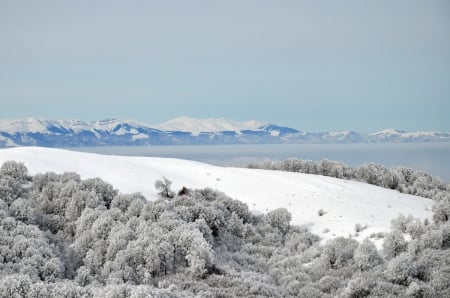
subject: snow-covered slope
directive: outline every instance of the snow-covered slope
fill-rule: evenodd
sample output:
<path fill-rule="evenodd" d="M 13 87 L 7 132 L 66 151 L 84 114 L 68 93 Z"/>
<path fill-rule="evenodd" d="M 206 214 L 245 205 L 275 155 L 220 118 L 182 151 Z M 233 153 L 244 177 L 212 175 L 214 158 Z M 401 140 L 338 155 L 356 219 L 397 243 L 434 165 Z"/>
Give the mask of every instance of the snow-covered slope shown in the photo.
<path fill-rule="evenodd" d="M 182 116 L 171 120 L 167 122 L 153 125 L 150 126 L 159 130 L 172 131 L 177 131 L 190 132 L 197 135 L 202 132 L 213 132 L 232 131 L 251 130 L 255 130 L 259 128 L 262 124 L 256 121 L 250 121 L 242 123 L 237 122 L 230 120 L 222 118 L 216 119 L 199 119 Z"/>
<path fill-rule="evenodd" d="M 293 214 L 293 223 L 307 227 L 326 239 L 340 235 L 345 236 L 355 233 L 355 224 L 369 225 L 357 238 L 362 239 L 374 232 L 387 231 L 390 226 L 390 221 L 400 213 L 420 218 L 430 218 L 432 201 L 424 198 L 403 194 L 390 190 L 366 184 L 327 177 L 284 172 L 225 167 L 219 167 L 192 161 L 175 159 L 144 157 L 130 157 L 103 155 L 34 147 L 21 147 L 0 150 L 0 164 L 8 160 L 23 161 L 32 174 L 49 171 L 60 173 L 67 171 L 74 171 L 80 174 L 82 178 L 100 177 L 124 193 L 141 192 L 149 199 L 157 198 L 153 182 L 164 175 L 173 182 L 173 189 L 177 190 L 184 186 L 192 188 L 210 187 L 224 192 L 233 198 L 247 203 L 250 209 L 264 212 L 281 207 L 287 208 Z M 317 215 L 320 208 L 327 212 L 322 216 Z M 326 228 L 329 232 L 323 233 Z"/>

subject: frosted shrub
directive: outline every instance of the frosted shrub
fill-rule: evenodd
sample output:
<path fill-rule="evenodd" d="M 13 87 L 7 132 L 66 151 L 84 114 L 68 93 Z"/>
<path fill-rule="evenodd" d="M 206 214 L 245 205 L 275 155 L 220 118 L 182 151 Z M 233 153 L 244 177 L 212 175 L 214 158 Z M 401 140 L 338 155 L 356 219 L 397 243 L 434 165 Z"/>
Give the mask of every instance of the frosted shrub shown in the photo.
<path fill-rule="evenodd" d="M 372 241 L 366 239 L 356 248 L 354 258 L 355 263 L 358 269 L 362 271 L 366 271 L 376 266 L 381 263 L 381 259 L 378 253 L 377 249 L 375 245 Z"/>
<path fill-rule="evenodd" d="M 407 244 L 405 240 L 403 235 L 399 232 L 397 231 L 393 231 L 389 233 L 388 233 L 384 239 L 383 246 L 383 252 L 386 258 L 390 259 L 395 257 L 397 256 L 402 252 L 406 250 L 407 246 Z"/>

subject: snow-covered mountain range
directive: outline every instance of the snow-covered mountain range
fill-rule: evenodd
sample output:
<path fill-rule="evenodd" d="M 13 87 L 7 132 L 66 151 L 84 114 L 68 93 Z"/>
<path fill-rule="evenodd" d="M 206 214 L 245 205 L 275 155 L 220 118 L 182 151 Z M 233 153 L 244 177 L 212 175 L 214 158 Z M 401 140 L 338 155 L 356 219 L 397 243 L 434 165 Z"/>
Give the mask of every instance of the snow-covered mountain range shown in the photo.
<path fill-rule="evenodd" d="M 124 193 L 140 192 L 150 200 L 157 198 L 157 191 L 154 186 L 154 181 L 164 176 L 173 182 L 172 189 L 178 191 L 184 186 L 191 188 L 203 188 L 208 187 L 222 191 L 231 197 L 247 204 L 252 211 L 265 212 L 282 207 L 287 208 L 292 214 L 292 223 L 306 227 L 325 239 L 341 236 L 355 235 L 355 224 L 367 225 L 367 228 L 360 232 L 356 239 L 361 240 L 374 233 L 388 231 L 392 220 L 400 213 L 413 216 L 420 219 L 431 218 L 432 200 L 400 193 L 396 191 L 362 183 L 322 176 L 286 172 L 215 166 L 188 160 L 148 157 L 131 157 L 104 155 L 49 148 L 21 147 L 0 150 L 0 166 L 4 161 L 13 160 L 23 162 L 31 174 L 53 171 L 57 173 L 76 172 L 83 178 L 100 177 Z M 319 217 L 318 210 L 324 209 L 324 215 Z"/>
<path fill-rule="evenodd" d="M 0 120 L 0 147 L 29 146 L 60 147 L 103 146 L 133 146 L 166 145 L 259 144 L 294 143 L 350 143 L 373 142 L 450 142 L 450 133 L 442 132 L 407 132 L 391 129 L 365 135 L 351 131 L 311 133 L 273 124 L 263 124 L 257 121 L 250 121 L 241 123 L 225 119 L 197 119 L 185 117 L 180 117 L 164 123 L 151 125 L 131 120 L 110 119 L 88 122 L 76 120 L 49 120 L 34 118 L 30 118 L 14 120 Z"/>

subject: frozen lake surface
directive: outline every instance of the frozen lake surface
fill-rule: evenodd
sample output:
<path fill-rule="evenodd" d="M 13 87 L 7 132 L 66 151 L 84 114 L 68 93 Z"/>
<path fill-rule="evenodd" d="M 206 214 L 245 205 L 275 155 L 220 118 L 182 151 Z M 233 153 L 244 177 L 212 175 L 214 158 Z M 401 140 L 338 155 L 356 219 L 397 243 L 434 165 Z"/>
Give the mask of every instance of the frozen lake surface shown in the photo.
<path fill-rule="evenodd" d="M 388 167 L 395 166 L 405 166 L 417 170 L 421 170 L 440 177 L 446 181 L 450 181 L 450 143 L 395 143 L 365 144 L 279 144 L 257 145 L 221 145 L 163 146 L 139 147 L 97 147 L 71 148 L 71 150 L 115 155 L 134 156 L 165 157 L 192 160 L 223 166 L 242 166 L 255 161 L 268 159 L 275 160 L 283 160 L 289 158 L 293 158 L 317 160 L 326 159 L 341 161 L 351 166 L 355 166 L 369 162 L 374 162 Z"/>

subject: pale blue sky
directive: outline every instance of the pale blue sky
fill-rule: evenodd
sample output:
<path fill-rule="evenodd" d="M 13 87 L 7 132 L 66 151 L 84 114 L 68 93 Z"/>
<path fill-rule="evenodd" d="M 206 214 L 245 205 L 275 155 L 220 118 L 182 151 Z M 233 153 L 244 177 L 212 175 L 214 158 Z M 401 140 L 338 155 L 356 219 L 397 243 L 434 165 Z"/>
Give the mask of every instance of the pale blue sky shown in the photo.
<path fill-rule="evenodd" d="M 140 120 L 149 123 L 162 122 L 181 115 L 204 118 L 223 117 L 240 121 L 252 119 L 286 125 L 303 130 L 314 131 L 353 129 L 364 133 L 390 127 L 408 130 L 450 130 L 450 0 L 350 1 L 244 1 L 50 1 L 0 0 L 0 117 L 5 119 L 33 116 L 55 119 L 95 120 L 112 117 Z"/>

